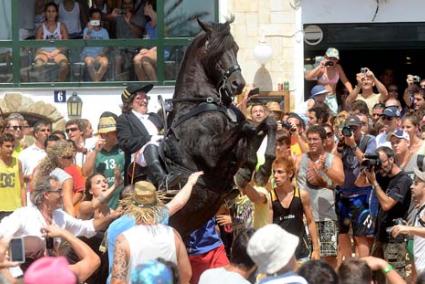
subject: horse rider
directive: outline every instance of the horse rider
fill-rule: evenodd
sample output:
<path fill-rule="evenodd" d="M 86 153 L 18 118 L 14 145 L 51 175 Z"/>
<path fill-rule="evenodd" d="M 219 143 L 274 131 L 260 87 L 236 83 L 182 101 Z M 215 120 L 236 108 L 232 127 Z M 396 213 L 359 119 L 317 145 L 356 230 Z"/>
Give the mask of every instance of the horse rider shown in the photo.
<path fill-rule="evenodd" d="M 163 126 L 163 122 L 157 113 L 148 112 L 148 106 L 149 96 L 146 94 L 153 88 L 152 84 L 143 85 L 137 84 L 127 86 L 121 95 L 122 104 L 122 114 L 118 117 L 117 124 L 117 133 L 120 148 L 125 152 L 125 168 L 127 169 L 131 162 L 134 161 L 143 167 L 147 167 L 147 175 L 150 181 L 157 185 L 160 190 L 171 188 L 177 184 L 179 180 L 178 175 L 173 173 L 167 173 L 163 166 L 159 156 L 159 143 L 164 136 L 159 134 Z M 132 181 L 127 180 L 126 185 Z"/>

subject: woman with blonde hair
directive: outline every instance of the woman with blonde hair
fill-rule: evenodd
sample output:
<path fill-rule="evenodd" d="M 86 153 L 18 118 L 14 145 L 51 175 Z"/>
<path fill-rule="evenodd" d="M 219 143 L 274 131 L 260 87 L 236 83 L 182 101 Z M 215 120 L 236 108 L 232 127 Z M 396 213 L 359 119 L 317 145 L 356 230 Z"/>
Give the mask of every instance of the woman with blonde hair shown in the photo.
<path fill-rule="evenodd" d="M 73 189 L 74 185 L 72 176 L 65 172 L 64 168 L 72 165 L 74 157 L 75 151 L 74 145 L 68 141 L 57 141 L 52 144 L 47 146 L 46 151 L 47 155 L 34 170 L 33 177 L 31 180 L 31 188 L 34 189 L 37 181 L 46 176 L 53 176 L 57 178 L 61 184 L 63 199 L 63 208 L 69 215 L 75 216 L 73 201 Z"/>

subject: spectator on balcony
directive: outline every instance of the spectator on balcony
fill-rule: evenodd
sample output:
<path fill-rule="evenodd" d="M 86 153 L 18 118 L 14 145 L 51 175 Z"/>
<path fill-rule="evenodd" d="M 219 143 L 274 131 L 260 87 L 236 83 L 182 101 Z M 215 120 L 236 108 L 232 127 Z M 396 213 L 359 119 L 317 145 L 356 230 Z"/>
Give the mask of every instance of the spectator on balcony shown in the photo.
<path fill-rule="evenodd" d="M 373 72 L 369 68 L 364 68 L 363 72 L 357 73 L 356 76 L 357 84 L 353 90 L 350 93 L 346 100 L 346 104 L 352 104 L 356 100 L 360 100 L 365 101 L 369 109 L 369 113 L 373 113 L 373 107 L 378 103 L 384 103 L 388 98 L 388 92 L 386 88 L 375 76 Z M 376 86 L 378 93 L 374 93 L 373 87 Z"/>
<path fill-rule="evenodd" d="M 68 31 L 66 25 L 58 21 L 58 5 L 53 2 L 49 2 L 45 7 L 45 15 L 46 19 L 44 23 L 37 29 L 36 35 L 36 39 L 41 40 L 64 40 L 68 39 Z M 59 70 L 58 81 L 64 81 L 69 72 L 68 59 L 64 54 L 65 48 L 49 47 L 41 47 L 37 52 L 35 59 L 35 65 L 39 72 L 50 61 L 52 61 L 59 65 Z"/>
<path fill-rule="evenodd" d="M 148 49 L 142 48 L 137 55 L 133 59 L 135 71 L 137 78 L 141 81 L 156 81 L 157 79 L 156 71 L 157 51 L 156 46 Z M 145 26 L 146 34 L 146 39 L 156 39 L 157 36 L 156 33 L 157 15 L 156 10 L 156 0 L 148 0 L 144 7 L 144 15 L 148 20 Z"/>
<path fill-rule="evenodd" d="M 69 38 L 74 39 L 82 39 L 82 23 L 84 26 L 87 24 L 88 20 L 80 3 L 73 0 L 63 0 L 59 5 L 59 20 L 65 24 L 68 30 L 69 34 Z"/>
<path fill-rule="evenodd" d="M 120 39 L 129 39 L 140 38 L 142 34 L 142 27 L 138 25 L 135 21 L 136 18 L 134 12 L 134 8 L 135 8 L 133 0 L 122 0 L 121 9 L 114 9 L 111 14 L 115 21 L 115 27 L 116 37 Z M 128 80 L 128 74 L 121 72 L 130 68 L 131 60 L 137 52 L 137 48 L 130 48 L 122 47 L 116 49 L 113 55 L 114 61 L 114 74 L 118 76 L 117 80 Z"/>
<path fill-rule="evenodd" d="M 305 80 L 317 80 L 317 83 L 324 86 L 330 92 L 327 96 L 325 102 L 329 107 L 334 115 L 338 112 L 338 106 L 336 98 L 336 86 L 340 79 L 350 93 L 352 90 L 352 86 L 346 76 L 344 71 L 342 67 L 339 63 L 340 58 L 339 51 L 335 48 L 330 47 L 326 51 L 324 58 L 317 67 L 312 70 L 307 72 L 305 75 Z"/>
<path fill-rule="evenodd" d="M 106 54 L 106 47 L 85 47 L 81 55 L 82 59 L 86 65 L 89 75 L 92 81 L 96 82 L 101 81 L 105 74 L 107 70 L 108 66 L 108 58 Z M 83 37 L 84 39 L 97 40 L 109 40 L 109 35 L 107 30 L 101 26 L 101 11 L 98 9 L 90 9 L 90 21 L 85 29 L 84 28 Z"/>

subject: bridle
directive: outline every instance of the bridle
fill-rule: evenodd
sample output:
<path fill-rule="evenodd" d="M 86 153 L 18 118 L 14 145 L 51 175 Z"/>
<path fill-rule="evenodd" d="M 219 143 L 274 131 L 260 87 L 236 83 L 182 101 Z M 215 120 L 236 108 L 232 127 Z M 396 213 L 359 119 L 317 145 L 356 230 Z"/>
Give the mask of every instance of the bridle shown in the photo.
<path fill-rule="evenodd" d="M 226 86 L 227 83 L 229 78 L 233 73 L 238 71 L 241 72 L 241 69 L 239 65 L 237 64 L 233 64 L 235 65 L 230 66 L 223 74 L 218 84 L 219 101 L 221 102 L 224 95 L 228 97 L 229 98 L 231 98 L 232 94 L 231 90 L 229 90 Z"/>

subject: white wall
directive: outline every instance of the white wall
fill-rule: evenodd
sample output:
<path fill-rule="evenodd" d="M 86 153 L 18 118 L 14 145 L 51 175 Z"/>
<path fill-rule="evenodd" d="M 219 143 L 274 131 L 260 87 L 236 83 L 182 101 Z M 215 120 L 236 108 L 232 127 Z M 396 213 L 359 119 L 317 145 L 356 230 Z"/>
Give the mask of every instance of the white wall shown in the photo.
<path fill-rule="evenodd" d="M 376 10 L 377 5 L 376 0 L 303 0 L 302 3 L 303 23 L 307 24 L 310 23 L 367 23 L 371 22 Z M 425 0 L 379 0 L 379 10 L 374 22 L 422 22 L 425 18 Z"/>
<path fill-rule="evenodd" d="M 58 88 L 16 89 L 4 90 L 0 91 L 0 99 L 9 92 L 20 93 L 24 96 L 31 98 L 34 102 L 41 101 L 54 105 L 61 114 L 67 119 L 67 108 L 66 103 L 54 103 L 54 89 L 61 89 L 66 90 L 67 99 L 71 96 L 73 91 L 76 91 L 78 95 L 83 101 L 82 113 L 82 117 L 90 120 L 94 129 L 97 129 L 98 120 L 102 112 L 107 111 L 111 111 L 118 115 L 122 113 L 120 107 L 122 104 L 120 95 L 125 87 L 110 87 L 106 88 Z M 151 111 L 156 112 L 159 108 L 157 97 L 160 94 L 165 98 L 171 98 L 175 87 L 156 87 L 149 93 L 150 99 L 148 109 Z"/>

